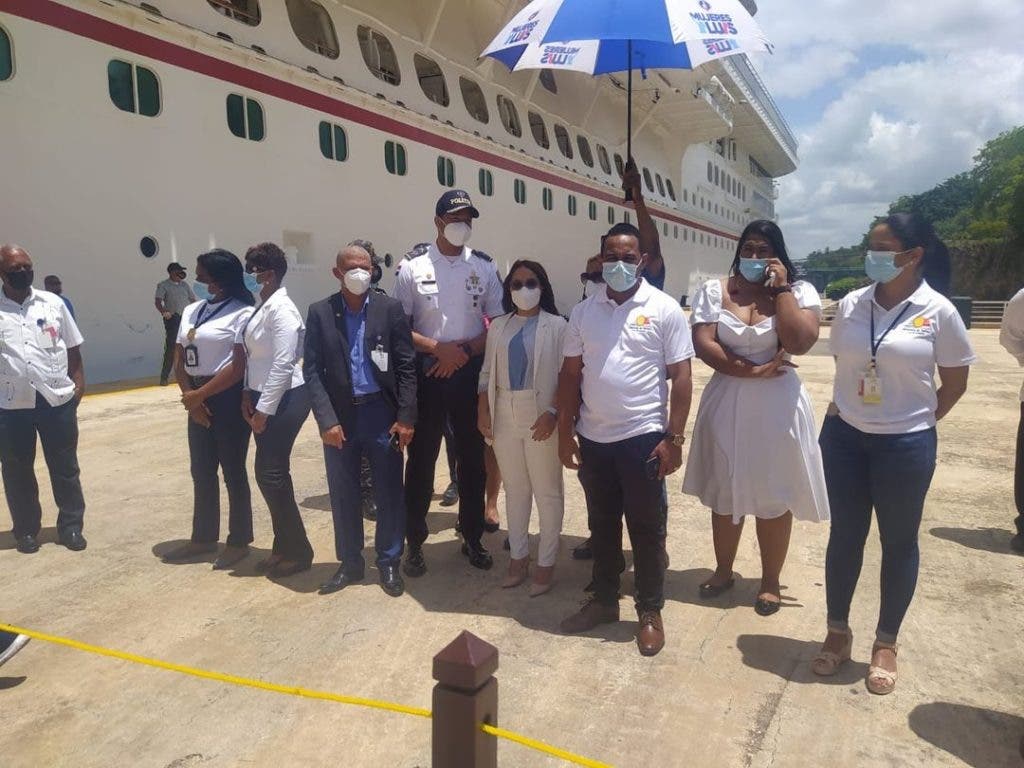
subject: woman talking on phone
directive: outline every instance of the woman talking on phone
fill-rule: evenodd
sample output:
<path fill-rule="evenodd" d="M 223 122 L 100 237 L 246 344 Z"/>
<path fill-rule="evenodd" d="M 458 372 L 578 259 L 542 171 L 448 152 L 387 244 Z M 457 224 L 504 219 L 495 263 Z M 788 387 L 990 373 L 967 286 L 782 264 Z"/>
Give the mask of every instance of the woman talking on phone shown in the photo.
<path fill-rule="evenodd" d="M 829 509 L 811 402 L 790 358 L 807 353 L 818 339 L 821 304 L 816 290 L 809 283 L 793 280 L 794 271 L 779 227 L 772 221 L 754 221 L 743 230 L 728 278 L 706 281 L 694 299 L 691 320 L 696 355 L 716 371 L 701 396 L 682 490 L 711 508 L 716 570 L 699 588 L 702 599 L 719 596 L 736 584 L 732 569 L 746 515 L 755 517 L 763 575 L 754 609 L 763 616 L 774 614 L 781 605 L 780 575 L 787 554 L 793 518 L 814 521 L 829 519 Z"/>

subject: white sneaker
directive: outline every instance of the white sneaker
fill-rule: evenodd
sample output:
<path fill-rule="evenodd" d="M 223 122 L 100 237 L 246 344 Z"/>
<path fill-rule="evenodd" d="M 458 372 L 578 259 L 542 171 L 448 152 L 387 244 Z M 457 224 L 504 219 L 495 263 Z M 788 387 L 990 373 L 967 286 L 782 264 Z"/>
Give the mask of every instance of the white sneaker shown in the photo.
<path fill-rule="evenodd" d="M 30 637 L 19 634 L 7 648 L 0 652 L 0 667 L 19 652 L 29 641 Z"/>

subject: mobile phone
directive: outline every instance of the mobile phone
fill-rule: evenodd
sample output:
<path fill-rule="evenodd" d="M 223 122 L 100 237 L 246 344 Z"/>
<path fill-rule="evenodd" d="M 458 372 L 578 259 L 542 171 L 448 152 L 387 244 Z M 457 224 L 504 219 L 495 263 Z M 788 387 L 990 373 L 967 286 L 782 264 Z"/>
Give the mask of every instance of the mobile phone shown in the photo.
<path fill-rule="evenodd" d="M 389 442 L 390 447 L 399 452 L 402 451 L 399 434 L 400 433 L 396 432 L 391 435 Z"/>
<path fill-rule="evenodd" d="M 661 458 L 656 454 L 649 457 L 645 462 L 645 473 L 648 479 L 654 480 L 658 479 L 661 465 Z"/>
<path fill-rule="evenodd" d="M 775 276 L 775 274 L 771 269 L 766 269 L 765 276 L 764 287 L 771 287 Z"/>

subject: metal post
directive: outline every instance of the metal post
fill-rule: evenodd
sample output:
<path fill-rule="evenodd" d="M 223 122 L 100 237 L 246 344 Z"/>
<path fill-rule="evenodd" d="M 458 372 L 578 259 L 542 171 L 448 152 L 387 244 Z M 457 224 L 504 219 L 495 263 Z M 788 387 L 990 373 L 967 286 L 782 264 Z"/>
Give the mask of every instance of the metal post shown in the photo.
<path fill-rule="evenodd" d="M 498 649 L 467 631 L 463 632 L 433 658 L 433 678 L 438 681 L 433 690 L 432 768 L 497 768 L 497 739 L 480 731 L 480 724 L 497 725 L 498 686 L 493 674 L 498 667 Z"/>

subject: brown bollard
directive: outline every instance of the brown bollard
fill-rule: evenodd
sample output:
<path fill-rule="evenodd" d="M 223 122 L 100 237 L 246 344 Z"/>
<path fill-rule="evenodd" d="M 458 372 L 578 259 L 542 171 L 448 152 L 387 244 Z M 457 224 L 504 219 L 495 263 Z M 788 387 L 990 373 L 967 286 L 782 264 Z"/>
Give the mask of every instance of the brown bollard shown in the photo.
<path fill-rule="evenodd" d="M 433 678 L 438 681 L 433 690 L 432 768 L 497 768 L 497 739 L 480 731 L 480 724 L 497 725 L 498 686 L 493 674 L 498 667 L 498 649 L 464 629 L 458 637 L 436 655 L 433 660 Z"/>

